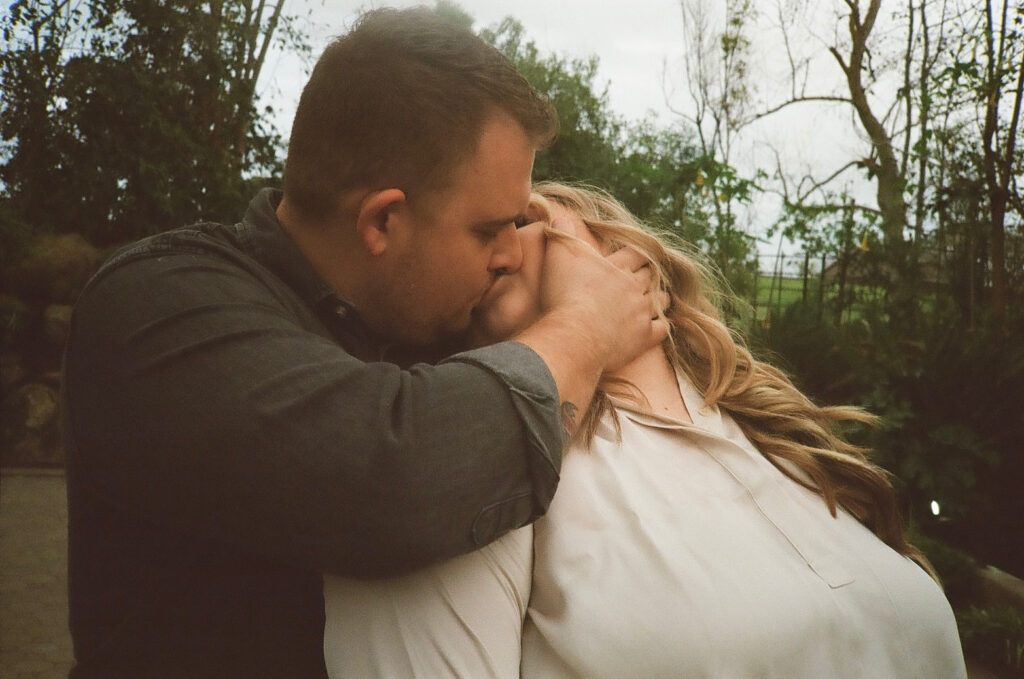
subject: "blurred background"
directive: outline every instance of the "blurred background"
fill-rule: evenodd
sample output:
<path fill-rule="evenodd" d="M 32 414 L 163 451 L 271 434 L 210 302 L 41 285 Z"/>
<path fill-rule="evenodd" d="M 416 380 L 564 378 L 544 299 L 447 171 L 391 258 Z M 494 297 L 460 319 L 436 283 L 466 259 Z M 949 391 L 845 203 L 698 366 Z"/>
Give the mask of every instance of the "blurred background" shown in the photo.
<path fill-rule="evenodd" d="M 1024 84 L 1024 3 L 1019 0 L 722 0 L 638 0 L 602 8 L 580 1 L 499 3 L 437 1 L 435 11 L 474 30 L 505 53 L 558 110 L 562 130 L 554 146 L 538 156 L 534 178 L 581 181 L 607 189 L 653 227 L 673 232 L 702 251 L 738 298 L 725 311 L 759 355 L 780 364 L 818 402 L 860 404 L 884 418 L 881 429 L 851 431 L 895 477 L 906 521 L 943 576 L 970 657 L 1000 676 L 1024 676 L 1024 378 L 1024 155 L 1018 140 Z M 279 185 L 291 116 L 309 69 L 329 37 L 345 32 L 369 4 L 289 0 L 43 0 L 13 2 L 0 16 L 0 464 L 7 470 L 44 470 L 50 479 L 63 465 L 57 428 L 60 355 L 74 301 L 84 282 L 111 251 L 135 239 L 198 220 L 236 221 L 259 186 Z M 9 520 L 0 536 L 9 547 L 16 529 Z M 0 486 L 11 498 L 11 471 Z"/>

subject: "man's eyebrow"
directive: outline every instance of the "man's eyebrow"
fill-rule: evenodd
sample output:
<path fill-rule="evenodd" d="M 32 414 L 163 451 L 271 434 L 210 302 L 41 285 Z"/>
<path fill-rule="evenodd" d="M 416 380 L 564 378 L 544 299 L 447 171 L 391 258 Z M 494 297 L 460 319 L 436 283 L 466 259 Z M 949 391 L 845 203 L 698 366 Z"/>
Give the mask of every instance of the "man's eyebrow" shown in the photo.
<path fill-rule="evenodd" d="M 502 227 L 511 223 L 515 223 L 517 226 L 527 221 L 528 219 L 526 212 L 522 212 L 513 216 L 494 219 L 495 220 L 489 220 L 477 224 L 477 228 L 484 229 Z"/>

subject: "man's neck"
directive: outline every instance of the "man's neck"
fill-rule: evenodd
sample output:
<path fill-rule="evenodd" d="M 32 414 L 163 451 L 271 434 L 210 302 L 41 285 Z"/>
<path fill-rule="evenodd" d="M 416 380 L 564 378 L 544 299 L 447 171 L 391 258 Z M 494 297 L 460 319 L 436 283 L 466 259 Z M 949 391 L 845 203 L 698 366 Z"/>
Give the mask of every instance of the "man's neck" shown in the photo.
<path fill-rule="evenodd" d="M 283 230 L 287 233 L 322 280 L 341 298 L 352 304 L 358 309 L 362 301 L 360 280 L 365 277 L 360 275 L 360 264 L 353 259 L 357 249 L 346 237 L 350 233 L 343 226 L 310 221 L 298 213 L 284 196 L 276 211 L 276 217 Z"/>

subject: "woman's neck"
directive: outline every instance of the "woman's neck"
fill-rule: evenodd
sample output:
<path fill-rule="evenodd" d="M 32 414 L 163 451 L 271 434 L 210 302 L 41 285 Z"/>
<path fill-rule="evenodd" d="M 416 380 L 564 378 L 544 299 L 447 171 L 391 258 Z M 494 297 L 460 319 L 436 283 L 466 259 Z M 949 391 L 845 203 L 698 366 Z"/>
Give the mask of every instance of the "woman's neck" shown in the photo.
<path fill-rule="evenodd" d="M 609 374 L 610 376 L 625 380 L 634 385 L 646 398 L 653 413 L 660 416 L 669 417 L 690 423 L 692 420 L 680 393 L 676 374 L 662 347 L 658 346 L 646 352 L 624 367 Z"/>

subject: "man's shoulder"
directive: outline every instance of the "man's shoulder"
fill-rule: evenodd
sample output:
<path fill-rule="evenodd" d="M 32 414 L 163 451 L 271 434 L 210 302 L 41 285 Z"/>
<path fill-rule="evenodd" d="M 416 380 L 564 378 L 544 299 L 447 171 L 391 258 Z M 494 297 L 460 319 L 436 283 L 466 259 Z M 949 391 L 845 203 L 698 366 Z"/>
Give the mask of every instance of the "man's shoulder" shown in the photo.
<path fill-rule="evenodd" d="M 268 288 L 276 296 L 285 295 L 291 303 L 296 296 L 304 305 L 315 306 L 324 295 L 327 289 L 302 253 L 281 227 L 274 211 L 280 198 L 280 191 L 264 188 L 251 201 L 243 219 L 233 224 L 204 221 L 158 233 L 121 247 L 104 262 L 87 287 L 86 291 L 115 276 L 121 289 L 135 285 L 141 288 L 153 283 L 155 278 L 169 278 L 163 274 L 173 271 L 173 277 L 185 276 L 206 279 L 221 274 L 237 275 L 262 288 Z"/>
<path fill-rule="evenodd" d="M 138 286 L 140 290 L 150 286 L 165 273 L 173 271 L 174 276 L 194 274 L 205 277 L 215 272 L 239 274 L 264 286 L 269 285 L 275 289 L 284 286 L 279 272 L 273 271 L 260 255 L 249 225 L 243 222 L 232 225 L 210 222 L 199 222 L 152 235 L 123 246 L 107 258 L 86 286 L 83 295 L 111 278 L 116 278 L 120 289 Z M 193 266 L 182 266 L 188 262 Z"/>
<path fill-rule="evenodd" d="M 230 260 L 242 258 L 252 259 L 238 235 L 240 225 L 230 226 L 213 222 L 201 222 L 173 229 L 152 235 L 123 246 L 112 254 L 101 267 L 100 272 L 118 268 L 140 260 L 177 255 L 209 255 Z"/>

